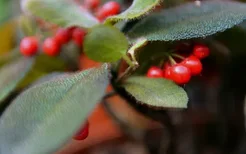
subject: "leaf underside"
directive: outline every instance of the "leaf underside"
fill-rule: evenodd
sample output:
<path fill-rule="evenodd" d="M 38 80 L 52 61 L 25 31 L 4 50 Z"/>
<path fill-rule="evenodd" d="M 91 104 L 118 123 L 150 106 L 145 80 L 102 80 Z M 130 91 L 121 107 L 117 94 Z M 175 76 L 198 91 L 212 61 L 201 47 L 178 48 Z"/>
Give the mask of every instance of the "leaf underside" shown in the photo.
<path fill-rule="evenodd" d="M 163 79 L 158 79 L 136 76 L 137 77 L 132 77 L 126 80 L 122 86 L 123 87 L 124 87 L 127 92 L 132 96 L 140 103 L 151 107 L 158 108 L 185 108 L 187 107 L 188 99 L 186 92 L 180 87 L 176 85 L 176 84 L 169 80 Z"/>
<path fill-rule="evenodd" d="M 0 101 L 4 100 L 8 95 L 11 92 L 15 89 L 18 84 L 25 76 L 30 70 L 32 67 L 34 62 L 34 58 L 26 58 L 20 57 L 22 58 L 17 59 L 10 63 L 3 66 L 0 70 Z"/>
<path fill-rule="evenodd" d="M 173 8 L 167 9 L 155 14 L 149 16 L 144 19 L 137 24 L 129 31 L 128 35 L 130 39 L 134 40 L 140 37 L 144 37 L 152 41 L 170 41 L 195 38 L 204 37 L 220 32 L 221 32 L 238 24 L 245 20 L 246 16 L 246 5 L 245 3 L 225 1 L 205 1 L 201 2 L 201 6 L 197 6 L 194 2 L 189 3 Z"/>
<path fill-rule="evenodd" d="M 37 154 L 52 153 L 54 152 L 76 133 L 82 124 L 85 122 L 88 115 L 103 96 L 108 83 L 108 65 L 103 65 L 102 67 L 90 69 L 85 71 L 66 76 L 57 77 L 55 81 L 54 79 L 33 86 L 20 94 L 4 112 L 0 120 L 0 153 L 3 154 Z"/>
<path fill-rule="evenodd" d="M 97 19 L 84 9 L 83 9 L 72 1 L 62 0 L 23 0 L 22 5 L 23 10 L 27 12 L 48 22 L 56 24 L 63 27 L 76 26 L 80 26 L 85 28 L 89 28 L 99 23 Z"/>
<path fill-rule="evenodd" d="M 108 18 L 107 18 L 106 22 L 112 21 L 127 20 L 135 19 L 140 17 L 146 14 L 158 5 L 162 0 L 134 0 L 131 6 L 126 10 L 118 15 L 112 16 Z"/>

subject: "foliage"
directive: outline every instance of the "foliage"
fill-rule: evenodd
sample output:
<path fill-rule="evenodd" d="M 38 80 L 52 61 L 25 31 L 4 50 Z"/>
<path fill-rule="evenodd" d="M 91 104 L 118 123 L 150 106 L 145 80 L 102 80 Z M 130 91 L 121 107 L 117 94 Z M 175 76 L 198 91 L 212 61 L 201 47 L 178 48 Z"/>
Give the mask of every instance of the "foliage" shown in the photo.
<path fill-rule="evenodd" d="M 99 26 L 93 27 L 89 33 L 86 37 L 84 45 L 84 51 L 91 59 L 102 62 L 113 62 L 118 60 L 125 55 L 128 47 L 128 42 L 126 37 L 119 30 L 112 26 L 106 25 L 101 25 Z M 103 31 L 104 33 L 101 32 Z"/>
<path fill-rule="evenodd" d="M 152 113 L 174 109 L 184 109 L 188 107 L 188 103 L 193 95 L 189 92 L 189 88 L 196 78 L 186 85 L 178 85 L 168 79 L 158 78 L 149 78 L 145 75 L 148 68 L 153 65 L 166 69 L 165 63 L 176 65 L 172 56 L 183 59 L 181 55 L 173 55 L 179 44 L 189 44 L 188 51 L 196 44 L 205 44 L 211 48 L 212 53 L 208 59 L 202 60 L 205 64 L 213 58 L 219 61 L 222 55 L 237 53 L 235 57 L 245 52 L 244 40 L 246 32 L 245 25 L 241 23 L 246 19 L 246 4 L 242 2 L 228 1 L 202 1 L 200 5 L 193 2 L 186 3 L 182 0 L 171 1 L 151 0 L 134 0 L 122 13 L 108 17 L 105 21 L 99 22 L 92 12 L 79 6 L 76 2 L 67 0 L 22 0 L 21 5 L 24 16 L 17 17 L 22 22 L 16 23 L 11 20 L 0 26 L 0 45 L 1 49 L 0 66 L 0 104 L 7 100 L 8 107 L 0 105 L 4 112 L 0 118 L 0 154 L 16 154 L 20 153 L 31 154 L 41 154 L 54 152 L 70 139 L 76 132 L 81 124 L 83 124 L 97 103 L 104 101 L 109 95 L 104 94 L 106 88 L 110 83 L 114 87 L 113 92 L 117 93 L 134 106 L 148 116 Z M 42 41 L 44 37 L 53 33 L 57 27 L 70 29 L 75 26 L 87 31 L 82 47 L 72 44 L 62 46 L 62 53 L 56 57 L 48 57 L 39 51 L 36 56 L 25 58 L 21 56 L 18 47 L 19 37 L 25 35 L 34 35 Z M 102 62 L 99 67 L 86 70 L 78 70 L 80 66 L 72 67 L 78 69 L 69 71 L 70 65 L 78 65 L 79 55 L 83 52 L 91 59 L 98 62 Z M 129 30 L 125 33 L 117 27 L 117 23 Z M 11 96 L 11 92 L 19 92 L 15 99 Z M 122 5 L 127 6 L 127 2 L 120 0 Z M 0 12 L 3 5 L 4 1 L 0 1 Z M 182 48 L 181 54 L 186 53 L 186 48 Z M 0 17 L 0 22 L 8 15 Z M 157 8 L 160 6 L 168 6 L 168 8 Z M 125 62 L 127 68 L 121 69 Z M 122 90 L 128 95 L 121 95 Z M 208 67 L 204 67 L 205 75 Z M 148 109 L 143 111 L 144 106 Z M 40 21 L 45 22 L 40 25 Z"/>
<path fill-rule="evenodd" d="M 188 101 L 187 95 L 186 94 L 184 90 L 171 81 L 167 80 L 159 79 L 150 79 L 146 77 L 139 77 L 135 76 L 137 77 L 132 77 L 125 81 L 126 82 L 122 85 L 126 90 L 126 91 L 130 93 L 139 103 L 147 105 L 152 107 L 159 108 L 172 108 L 170 107 L 179 108 L 186 108 L 187 106 L 186 102 Z"/>
<path fill-rule="evenodd" d="M 204 1 L 201 6 L 196 6 L 193 2 L 173 8 L 171 8 L 149 16 L 140 22 L 130 31 L 128 35 L 131 39 L 135 39 L 140 37 L 144 37 L 149 40 L 153 40 L 172 41 L 176 40 L 196 38 L 200 37 L 204 37 L 223 31 L 236 25 L 240 23 L 245 19 L 246 5 L 242 3 L 226 1 Z"/>
<path fill-rule="evenodd" d="M 0 152 L 3 153 L 15 154 L 20 153 L 51 153 L 66 142 L 68 138 L 72 136 L 79 128 L 87 116 L 102 97 L 108 82 L 108 65 L 103 65 L 101 68 L 88 70 L 76 73 L 66 76 L 62 75 L 48 81 L 37 84 L 26 90 L 14 100 L 0 119 L 0 137 L 1 135 L 0 144 Z"/>
<path fill-rule="evenodd" d="M 121 20 L 129 20 L 138 18 L 146 14 L 157 6 L 158 6 L 161 1 L 162 0 L 150 0 L 144 1 L 138 0 L 134 0 L 134 1 L 130 7 L 126 10 L 120 14 L 118 15 L 113 16 L 108 18 L 106 22 L 115 22 Z"/>
<path fill-rule="evenodd" d="M 63 27 L 74 26 L 79 26 L 83 27 L 88 28 L 98 23 L 98 21 L 85 10 L 81 10 L 81 8 L 77 5 L 72 2 L 71 2 L 64 0 L 56 1 L 58 0 L 23 0 L 22 2 L 22 6 L 24 10 L 32 14 L 49 22 L 54 23 Z"/>

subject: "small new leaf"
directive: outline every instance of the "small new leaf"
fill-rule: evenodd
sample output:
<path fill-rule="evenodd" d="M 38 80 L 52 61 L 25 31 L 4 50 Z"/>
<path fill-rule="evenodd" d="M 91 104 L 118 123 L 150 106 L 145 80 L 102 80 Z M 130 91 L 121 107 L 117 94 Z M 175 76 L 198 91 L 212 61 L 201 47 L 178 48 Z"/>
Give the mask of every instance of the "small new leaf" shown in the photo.
<path fill-rule="evenodd" d="M 0 70 L 0 101 L 4 100 L 8 95 L 11 92 L 15 89 L 18 84 L 25 76 L 30 70 L 32 68 L 34 60 L 33 58 L 20 58 L 10 63 L 3 66 Z"/>
<path fill-rule="evenodd" d="M 128 93 L 136 99 L 136 101 L 140 103 L 151 107 L 158 108 L 185 108 L 187 107 L 188 99 L 186 92 L 180 87 L 178 86 L 173 82 L 169 80 L 163 79 L 158 79 L 136 76 L 137 77 L 132 77 L 126 80 L 122 85 Z"/>
<path fill-rule="evenodd" d="M 128 41 L 124 34 L 122 33 L 116 28 L 112 26 L 108 25 L 98 25 L 91 29 L 91 30 L 87 35 L 84 42 L 84 51 L 85 53 L 90 59 L 101 62 L 113 62 L 118 60 L 126 54 L 128 47 Z"/>
<path fill-rule="evenodd" d="M 126 10 L 120 14 L 118 15 L 112 16 L 108 18 L 107 18 L 106 22 L 115 22 L 121 20 L 129 20 L 133 19 L 138 18 L 148 13 L 154 8 L 155 8 L 155 6 L 159 5 L 159 3 L 163 0 L 134 0 L 131 6 Z"/>
<path fill-rule="evenodd" d="M 89 28 L 99 23 L 98 20 L 87 11 L 74 3 L 73 1 L 63 0 L 22 0 L 22 9 L 27 12 L 48 22 L 56 24 L 62 27 L 77 26 L 86 27 L 84 28 Z"/>
<path fill-rule="evenodd" d="M 76 73 L 66 76 L 58 77 L 36 85 L 32 86 L 17 97 L 5 111 L 0 120 L 0 154 L 44 154 L 53 153 L 76 133 L 80 127 L 86 120 L 88 115 L 103 96 L 109 80 L 109 74 L 108 65 L 105 64 L 99 68 L 95 68 Z"/>
<path fill-rule="evenodd" d="M 147 17 L 134 26 L 128 33 L 129 38 L 134 40 L 140 37 L 144 37 L 150 40 L 155 41 L 159 40 L 164 41 L 170 41 L 186 39 L 196 38 L 208 36 L 216 33 L 221 32 L 238 24 L 245 20 L 246 16 L 246 4 L 238 2 L 230 1 L 203 1 L 199 7 L 193 2 L 182 5 L 174 8 L 166 9 L 160 12 Z"/>

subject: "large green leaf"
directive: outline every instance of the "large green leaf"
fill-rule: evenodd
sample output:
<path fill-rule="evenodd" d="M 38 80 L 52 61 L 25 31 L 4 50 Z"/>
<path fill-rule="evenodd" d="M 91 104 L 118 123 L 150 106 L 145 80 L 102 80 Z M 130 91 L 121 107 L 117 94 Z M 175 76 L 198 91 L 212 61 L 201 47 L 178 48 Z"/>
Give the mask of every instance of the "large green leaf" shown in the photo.
<path fill-rule="evenodd" d="M 107 22 L 114 22 L 120 20 L 129 20 L 133 19 L 138 18 L 146 14 L 150 11 L 162 1 L 160 0 L 134 0 L 132 4 L 128 9 L 121 13 L 121 14 L 109 17 L 106 21 Z"/>
<path fill-rule="evenodd" d="M 246 4 L 244 3 L 228 1 L 205 1 L 201 2 L 201 6 L 198 6 L 193 2 L 173 8 L 164 10 L 160 12 L 147 17 L 140 22 L 136 25 L 130 31 L 128 35 L 131 39 L 135 39 L 140 37 L 144 37 L 150 40 L 161 40 L 166 41 L 186 39 L 194 38 L 203 37 L 217 33 L 223 31 L 236 25 L 242 22 L 246 17 Z"/>
<path fill-rule="evenodd" d="M 1 66 L 11 61 L 14 61 L 19 58 L 23 56 L 21 54 L 19 48 L 15 48 L 10 51 L 3 54 L 1 54 L 0 59 L 0 67 L 3 67 Z"/>
<path fill-rule="evenodd" d="M 87 28 L 89 28 L 97 24 L 98 24 L 98 20 L 88 12 L 84 9 L 83 9 L 72 1 L 68 0 L 23 0 L 22 5 L 22 7 L 25 11 L 30 13 L 45 20 L 45 21 L 56 24 L 60 26 L 66 27 L 73 26 L 79 26 Z"/>
<path fill-rule="evenodd" d="M 108 65 L 104 64 L 102 67 L 90 69 L 85 71 L 72 74 L 73 75 L 59 77 L 55 80 L 51 80 L 31 87 L 18 96 L 4 112 L 0 120 L 0 154 L 45 154 L 54 152 L 76 133 L 81 125 L 86 120 L 88 115 L 103 96 L 108 83 L 109 77 L 108 79 L 109 74 Z"/>
<path fill-rule="evenodd" d="M 67 73 L 62 72 L 64 73 L 60 72 L 52 72 L 54 73 L 50 73 L 42 77 L 41 77 L 31 84 L 30 87 L 43 83 L 49 81 L 56 80 L 58 78 L 67 77 L 71 74 Z"/>
<path fill-rule="evenodd" d="M 32 58 L 20 58 L 16 60 L 3 66 L 0 70 L 0 101 L 4 100 L 8 95 L 11 92 L 15 89 L 18 84 L 25 76 L 30 70 L 32 66 L 34 59 Z"/>
<path fill-rule="evenodd" d="M 152 107 L 159 108 L 185 108 L 187 107 L 188 99 L 186 92 L 180 87 L 173 82 L 169 80 L 163 79 L 157 79 L 138 76 L 134 77 L 132 77 L 127 80 L 122 85 L 128 93 L 134 97 L 139 103 L 147 105 Z"/>
<path fill-rule="evenodd" d="M 123 33 L 122 33 L 116 28 L 112 26 L 108 25 L 98 25 L 91 29 L 91 30 L 87 35 L 85 39 L 84 46 L 84 51 L 89 58 L 96 61 L 105 62 L 113 62 L 119 60 L 122 56 L 126 55 L 126 54 L 128 47 L 128 41 L 124 35 Z"/>

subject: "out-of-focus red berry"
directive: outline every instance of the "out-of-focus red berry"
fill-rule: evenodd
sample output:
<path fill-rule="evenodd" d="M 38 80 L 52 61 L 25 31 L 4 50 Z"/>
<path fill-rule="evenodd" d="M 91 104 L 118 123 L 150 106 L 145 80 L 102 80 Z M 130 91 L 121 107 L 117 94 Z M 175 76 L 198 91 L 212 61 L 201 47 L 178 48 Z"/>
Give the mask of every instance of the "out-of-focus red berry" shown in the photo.
<path fill-rule="evenodd" d="M 69 42 L 70 38 L 69 30 L 67 29 L 59 28 L 61 29 L 58 29 L 54 37 L 60 44 L 61 45 L 65 44 Z"/>
<path fill-rule="evenodd" d="M 48 55 L 51 56 L 55 56 L 59 54 L 60 50 L 60 46 L 59 42 L 55 39 L 50 37 L 51 38 L 46 38 L 44 42 L 43 43 L 43 52 Z"/>
<path fill-rule="evenodd" d="M 102 6 L 102 7 L 98 9 L 97 16 L 97 18 L 101 21 L 102 21 L 108 17 L 114 15 L 118 14 L 120 11 L 120 4 L 114 1 L 110 1 L 106 3 Z"/>
<path fill-rule="evenodd" d="M 21 40 L 20 45 L 20 49 L 21 53 L 25 56 L 32 56 L 36 54 L 38 50 L 38 41 L 36 37 L 32 36 L 28 37 L 26 37 Z"/>
<path fill-rule="evenodd" d="M 73 139 L 78 140 L 83 140 L 87 138 L 89 134 L 89 122 L 87 121 L 83 126 L 77 133 L 73 138 Z"/>
<path fill-rule="evenodd" d="M 86 34 L 86 31 L 80 28 L 74 28 L 72 32 L 72 38 L 75 44 L 79 45 L 77 46 L 82 46 L 83 42 L 84 42 L 84 38 Z"/>

